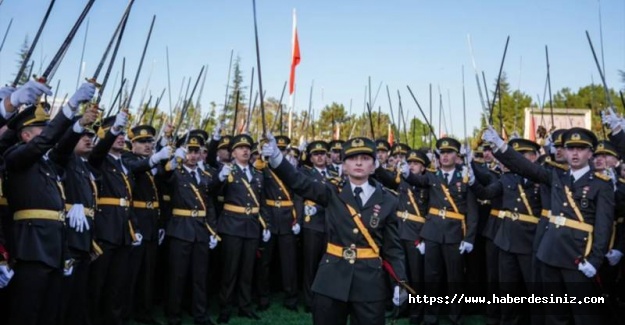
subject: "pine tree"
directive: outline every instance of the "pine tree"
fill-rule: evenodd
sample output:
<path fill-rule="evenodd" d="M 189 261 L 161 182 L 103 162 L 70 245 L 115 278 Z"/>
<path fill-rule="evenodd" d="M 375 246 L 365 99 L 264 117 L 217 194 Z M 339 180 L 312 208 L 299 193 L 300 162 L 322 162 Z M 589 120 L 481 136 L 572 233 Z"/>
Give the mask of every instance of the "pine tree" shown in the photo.
<path fill-rule="evenodd" d="M 24 62 L 27 58 L 27 55 L 30 48 L 30 44 L 28 38 L 28 36 L 26 36 L 22 45 L 18 53 L 17 68 L 18 72 Z M 22 74 L 18 82 L 18 85 L 22 85 L 28 81 L 30 76 L 28 74 L 29 70 L 30 72 L 30 67 L 27 65 Z M 14 76 L 14 78 L 17 74 L 17 72 Z"/>

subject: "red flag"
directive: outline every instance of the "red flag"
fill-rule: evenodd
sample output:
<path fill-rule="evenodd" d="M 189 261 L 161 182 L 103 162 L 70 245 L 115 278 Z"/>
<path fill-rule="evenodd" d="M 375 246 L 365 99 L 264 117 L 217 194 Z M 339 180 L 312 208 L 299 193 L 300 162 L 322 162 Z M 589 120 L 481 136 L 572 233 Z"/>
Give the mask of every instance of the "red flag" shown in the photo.
<path fill-rule="evenodd" d="M 292 95 L 294 91 L 295 81 L 295 70 L 301 59 L 299 44 L 297 30 L 296 13 L 294 8 L 293 13 L 293 28 L 292 51 L 292 57 L 290 74 L 289 83 L 289 94 Z"/>

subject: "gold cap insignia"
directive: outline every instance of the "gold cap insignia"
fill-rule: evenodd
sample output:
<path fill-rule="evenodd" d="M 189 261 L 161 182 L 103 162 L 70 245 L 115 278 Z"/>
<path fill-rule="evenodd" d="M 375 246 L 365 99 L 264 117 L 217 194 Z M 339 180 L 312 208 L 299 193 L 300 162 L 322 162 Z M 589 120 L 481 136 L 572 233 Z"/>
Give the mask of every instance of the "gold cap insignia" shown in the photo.
<path fill-rule="evenodd" d="M 281 145 L 285 145 L 285 140 L 281 138 L 278 140 L 278 144 Z"/>
<path fill-rule="evenodd" d="M 142 129 L 140 132 L 141 137 L 142 136 L 144 136 L 148 135 L 148 131 L 146 129 Z"/>
<path fill-rule="evenodd" d="M 516 142 L 513 144 L 513 148 L 516 149 L 518 149 L 520 145 L 518 144 L 520 143 Z"/>
<path fill-rule="evenodd" d="M 576 141 L 580 140 L 581 138 L 580 134 L 579 133 L 575 133 L 571 135 L 571 140 Z"/>
<path fill-rule="evenodd" d="M 248 139 L 246 137 L 242 137 L 244 138 L 241 138 L 240 142 L 243 143 L 249 143 Z"/>
<path fill-rule="evenodd" d="M 604 144 L 602 143 L 600 143 L 597 148 L 598 150 L 602 150 L 605 149 Z"/>
<path fill-rule="evenodd" d="M 189 143 L 192 144 L 198 144 L 198 142 L 197 138 L 193 137 L 194 138 L 191 138 Z"/>
<path fill-rule="evenodd" d="M 356 139 L 354 140 L 353 140 L 351 144 L 353 148 L 354 147 L 363 147 L 364 145 L 364 141 L 361 139 Z"/>
<path fill-rule="evenodd" d="M 446 140 L 442 142 L 442 146 L 449 146 L 448 140 L 447 142 Z"/>
<path fill-rule="evenodd" d="M 321 143 L 317 143 L 319 144 L 316 144 L 315 148 L 318 149 L 323 149 L 323 145 Z"/>
<path fill-rule="evenodd" d="M 223 142 L 224 144 L 228 144 L 230 142 L 230 138 L 223 138 Z"/>

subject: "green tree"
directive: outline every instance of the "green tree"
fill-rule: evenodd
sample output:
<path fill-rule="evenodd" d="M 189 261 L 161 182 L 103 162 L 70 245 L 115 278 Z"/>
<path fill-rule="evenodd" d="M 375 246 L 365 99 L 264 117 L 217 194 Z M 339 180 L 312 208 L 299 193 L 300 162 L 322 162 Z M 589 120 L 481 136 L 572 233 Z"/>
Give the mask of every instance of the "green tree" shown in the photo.
<path fill-rule="evenodd" d="M 30 48 L 30 44 L 28 38 L 28 36 L 26 36 L 18 53 L 17 68 L 16 70 L 19 72 L 19 70 L 22 65 L 26 59 L 28 52 Z M 18 82 L 18 85 L 21 85 L 27 82 L 30 78 L 29 73 L 32 69 L 32 64 L 35 64 L 33 63 L 35 62 L 31 63 L 31 67 L 26 66 L 26 68 L 23 72 Z M 16 77 L 17 73 L 18 72 L 13 76 Z"/>

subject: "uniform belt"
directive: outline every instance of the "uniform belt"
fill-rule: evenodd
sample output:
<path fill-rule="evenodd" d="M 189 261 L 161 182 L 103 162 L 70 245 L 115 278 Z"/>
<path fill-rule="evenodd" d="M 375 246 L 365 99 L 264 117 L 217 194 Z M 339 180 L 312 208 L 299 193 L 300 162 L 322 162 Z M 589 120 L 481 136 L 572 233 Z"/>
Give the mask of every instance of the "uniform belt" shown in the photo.
<path fill-rule="evenodd" d="M 133 201 L 132 204 L 134 208 L 151 209 L 158 209 L 159 207 L 159 202 L 157 201 Z"/>
<path fill-rule="evenodd" d="M 83 207 L 85 216 L 89 217 L 94 218 L 95 214 L 95 210 L 93 208 Z M 69 212 L 73 205 L 71 204 L 66 204 L 65 207 L 66 212 Z"/>
<path fill-rule="evenodd" d="M 375 253 L 374 249 L 368 248 L 356 248 L 353 244 L 349 247 L 345 247 L 339 246 L 328 242 L 326 252 L 331 255 L 339 257 L 349 261 L 352 265 L 356 259 L 366 259 L 379 258 L 379 254 Z"/>
<path fill-rule="evenodd" d="M 547 218 L 549 218 L 551 213 L 550 210 L 544 209 L 542 209 L 541 212 L 541 216 Z"/>
<path fill-rule="evenodd" d="M 412 214 L 408 213 L 408 211 L 397 211 L 396 213 L 397 217 L 398 217 L 404 220 L 409 220 L 421 223 L 425 223 L 426 219 L 422 217 Z"/>
<path fill-rule="evenodd" d="M 40 219 L 56 221 L 61 221 L 61 222 L 65 221 L 65 212 L 63 211 L 48 210 L 32 209 L 25 210 L 21 210 L 14 212 L 13 217 L 14 221 L 25 220 L 36 219 Z"/>
<path fill-rule="evenodd" d="M 279 208 L 284 207 L 293 207 L 293 202 L 289 200 L 267 200 L 265 201 L 267 206 Z"/>
<path fill-rule="evenodd" d="M 500 213 L 499 217 L 502 218 L 508 218 L 513 220 L 514 221 L 520 220 L 521 221 L 530 223 L 534 224 L 538 224 L 539 218 L 530 215 L 517 213 L 518 212 L 504 211 L 500 211 Z"/>
<path fill-rule="evenodd" d="M 6 197 L 0 197 L 0 206 L 8 206 L 8 202 Z"/>
<path fill-rule="evenodd" d="M 162 197 L 163 201 L 169 202 L 170 200 L 171 202 L 171 196 L 167 195 L 163 195 Z"/>
<path fill-rule="evenodd" d="M 490 216 L 501 218 L 503 217 L 500 215 L 501 211 L 496 209 L 491 209 L 490 214 Z"/>
<path fill-rule="evenodd" d="M 100 205 L 116 206 L 125 207 L 130 207 L 130 200 L 123 198 L 103 197 L 102 197 L 97 200 L 97 204 Z"/>
<path fill-rule="evenodd" d="M 464 221 L 464 215 L 451 211 L 434 208 L 430 208 L 429 211 L 430 214 L 438 216 L 444 219 L 449 218 Z"/>
<path fill-rule="evenodd" d="M 250 214 L 255 214 L 259 213 L 259 208 L 257 207 L 244 207 L 238 206 L 231 204 L 224 204 L 224 205 L 223 209 L 226 211 L 236 213 L 249 215 Z"/>
<path fill-rule="evenodd" d="M 174 208 L 171 213 L 175 216 L 182 217 L 194 217 L 192 218 L 199 217 L 206 217 L 206 211 L 202 210 L 194 210 L 178 209 Z"/>
<path fill-rule="evenodd" d="M 592 233 L 594 228 L 592 225 L 584 223 L 571 219 L 569 219 L 563 216 L 550 216 L 549 219 L 550 223 L 556 224 L 556 228 L 557 228 L 561 226 L 567 227 L 583 231 L 590 233 Z"/>

